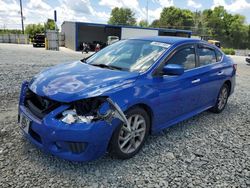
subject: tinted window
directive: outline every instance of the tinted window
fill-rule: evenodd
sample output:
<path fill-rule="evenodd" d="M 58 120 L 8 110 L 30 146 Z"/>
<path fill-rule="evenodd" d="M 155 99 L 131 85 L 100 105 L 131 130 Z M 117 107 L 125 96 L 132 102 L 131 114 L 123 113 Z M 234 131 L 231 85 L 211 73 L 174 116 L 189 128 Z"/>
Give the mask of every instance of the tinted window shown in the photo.
<path fill-rule="evenodd" d="M 167 63 L 170 64 L 178 64 L 183 66 L 185 70 L 195 68 L 195 52 L 194 47 L 190 47 L 192 46 L 181 49 L 175 53 Z"/>
<path fill-rule="evenodd" d="M 217 62 L 221 61 L 223 54 L 218 50 L 216 50 Z"/>
<path fill-rule="evenodd" d="M 199 58 L 200 62 L 200 66 L 209 65 L 207 64 L 215 63 L 216 61 L 216 55 L 214 50 L 209 48 L 203 47 L 199 47 L 198 50 Z"/>

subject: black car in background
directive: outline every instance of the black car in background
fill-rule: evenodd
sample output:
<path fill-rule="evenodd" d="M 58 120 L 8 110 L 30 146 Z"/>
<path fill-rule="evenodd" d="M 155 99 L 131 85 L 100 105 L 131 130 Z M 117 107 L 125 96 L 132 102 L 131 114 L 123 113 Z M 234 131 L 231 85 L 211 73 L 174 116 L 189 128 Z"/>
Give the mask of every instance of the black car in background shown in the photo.
<path fill-rule="evenodd" d="M 33 40 L 33 47 L 45 47 L 45 35 L 43 34 L 36 34 Z"/>
<path fill-rule="evenodd" d="M 248 57 L 246 57 L 246 62 L 250 63 L 250 54 L 249 52 Z"/>

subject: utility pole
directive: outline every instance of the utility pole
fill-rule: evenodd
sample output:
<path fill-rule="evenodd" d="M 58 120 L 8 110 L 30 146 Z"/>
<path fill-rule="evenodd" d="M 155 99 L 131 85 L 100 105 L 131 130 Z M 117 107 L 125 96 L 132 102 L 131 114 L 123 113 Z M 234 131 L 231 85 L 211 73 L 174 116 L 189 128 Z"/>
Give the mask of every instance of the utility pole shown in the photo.
<path fill-rule="evenodd" d="M 148 0 L 147 0 L 146 9 L 146 21 L 148 25 Z"/>
<path fill-rule="evenodd" d="M 22 5 L 22 0 L 20 0 L 20 12 L 21 16 L 22 30 L 22 34 L 24 34 L 24 27 L 23 18 Z"/>

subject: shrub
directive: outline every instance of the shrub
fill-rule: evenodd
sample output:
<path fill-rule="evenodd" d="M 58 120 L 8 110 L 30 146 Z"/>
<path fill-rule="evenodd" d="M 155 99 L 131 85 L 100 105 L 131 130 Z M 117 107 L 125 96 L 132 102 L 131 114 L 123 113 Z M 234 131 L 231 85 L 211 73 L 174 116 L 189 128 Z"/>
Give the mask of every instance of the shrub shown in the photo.
<path fill-rule="evenodd" d="M 230 55 L 235 55 L 235 50 L 232 48 L 222 48 L 222 50 L 225 54 Z"/>

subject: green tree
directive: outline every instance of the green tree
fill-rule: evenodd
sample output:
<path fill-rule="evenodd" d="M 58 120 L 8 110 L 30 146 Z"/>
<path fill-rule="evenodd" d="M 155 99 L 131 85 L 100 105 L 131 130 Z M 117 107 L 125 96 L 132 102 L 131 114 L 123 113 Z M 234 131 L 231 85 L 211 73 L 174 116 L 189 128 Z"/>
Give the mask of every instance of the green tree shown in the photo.
<path fill-rule="evenodd" d="M 138 24 L 138 26 L 143 27 L 148 27 L 148 22 L 145 20 L 141 20 Z"/>
<path fill-rule="evenodd" d="M 186 29 L 190 29 L 193 25 L 194 27 L 194 13 L 189 10 L 185 9 L 182 9 L 171 6 L 171 7 L 164 8 L 161 13 L 159 23 L 160 21 L 160 27 L 173 28 Z"/>
<path fill-rule="evenodd" d="M 44 24 L 45 26 L 45 30 L 55 30 L 56 26 L 55 21 L 52 19 L 48 19 L 46 23 Z"/>
<path fill-rule="evenodd" d="M 115 7 L 117 8 L 112 9 L 110 17 L 108 22 L 109 24 L 118 25 L 136 25 L 136 21 L 134 12 L 131 9 L 127 8 L 119 8 Z"/>
<path fill-rule="evenodd" d="M 14 29 L 0 29 L 0 34 L 22 34 L 22 30 Z"/>
<path fill-rule="evenodd" d="M 230 20 L 230 16 L 222 6 L 218 6 L 220 7 L 215 7 L 214 10 L 208 9 L 203 11 L 203 20 L 206 27 L 210 28 L 210 30 L 209 34 L 216 38 L 225 37 L 226 30 L 228 30 L 228 21 Z"/>
<path fill-rule="evenodd" d="M 235 47 L 236 48 L 246 48 L 247 44 L 248 34 L 248 29 L 246 25 L 244 25 L 245 19 L 245 17 L 241 15 L 237 14 L 232 17 L 230 25 L 229 35 L 228 39 L 229 38 L 231 43 L 230 45 Z"/>
<path fill-rule="evenodd" d="M 160 26 L 160 22 L 159 19 L 154 20 L 151 24 L 150 27 L 157 28 L 161 27 Z"/>
<path fill-rule="evenodd" d="M 206 29 L 205 31 L 206 27 L 205 29 L 202 23 L 203 22 L 198 22 L 197 27 L 196 25 L 196 30 L 195 31 L 197 35 L 203 36 L 207 34 Z"/>
<path fill-rule="evenodd" d="M 194 13 L 189 10 L 186 9 L 182 10 L 181 18 L 182 20 L 182 24 L 184 27 L 184 29 L 188 28 L 187 29 L 192 27 L 192 25 L 193 27 L 195 23 L 194 22 Z"/>
<path fill-rule="evenodd" d="M 219 6 L 214 8 L 214 10 L 208 9 L 203 11 L 202 15 L 203 19 L 202 24 L 207 28 L 207 32 L 211 37 L 211 38 L 219 40 L 222 42 L 222 46 L 226 47 L 241 48 L 245 48 L 247 45 L 247 27 L 245 24 L 245 17 L 239 14 L 233 15 L 229 13 L 225 10 L 223 6 Z"/>
<path fill-rule="evenodd" d="M 34 38 L 34 36 L 38 33 L 44 33 L 45 30 L 43 25 L 41 24 L 28 24 L 25 28 L 25 32 L 27 35 L 28 33 L 30 38 Z"/>

